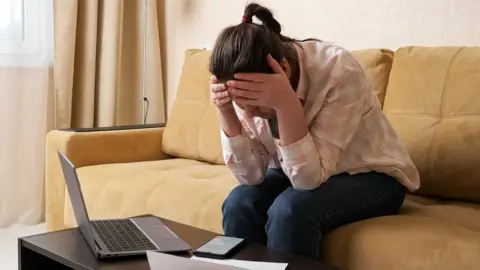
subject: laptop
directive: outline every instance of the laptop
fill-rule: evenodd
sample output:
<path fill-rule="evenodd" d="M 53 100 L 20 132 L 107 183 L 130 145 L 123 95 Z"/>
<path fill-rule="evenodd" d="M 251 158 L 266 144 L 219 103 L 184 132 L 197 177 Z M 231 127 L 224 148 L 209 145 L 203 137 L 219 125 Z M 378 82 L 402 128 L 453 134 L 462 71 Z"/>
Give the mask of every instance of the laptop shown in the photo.
<path fill-rule="evenodd" d="M 95 220 L 90 220 L 88 215 L 75 166 L 70 161 L 64 154 L 58 151 L 60 161 L 76 219 L 81 233 L 97 258 L 105 258 L 125 256 L 132 256 L 145 255 L 147 250 L 151 251 L 166 252 L 179 252 L 188 251 L 192 248 L 176 235 L 156 217 L 140 217 L 121 219 Z"/>

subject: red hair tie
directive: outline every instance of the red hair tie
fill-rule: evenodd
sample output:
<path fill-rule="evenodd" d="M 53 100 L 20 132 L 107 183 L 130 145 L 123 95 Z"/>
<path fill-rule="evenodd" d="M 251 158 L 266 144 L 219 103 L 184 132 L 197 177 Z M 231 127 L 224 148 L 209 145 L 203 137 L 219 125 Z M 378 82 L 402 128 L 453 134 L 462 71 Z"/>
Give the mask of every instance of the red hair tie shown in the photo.
<path fill-rule="evenodd" d="M 252 21 L 252 19 L 247 17 L 248 16 L 242 16 L 242 23 L 251 23 Z"/>

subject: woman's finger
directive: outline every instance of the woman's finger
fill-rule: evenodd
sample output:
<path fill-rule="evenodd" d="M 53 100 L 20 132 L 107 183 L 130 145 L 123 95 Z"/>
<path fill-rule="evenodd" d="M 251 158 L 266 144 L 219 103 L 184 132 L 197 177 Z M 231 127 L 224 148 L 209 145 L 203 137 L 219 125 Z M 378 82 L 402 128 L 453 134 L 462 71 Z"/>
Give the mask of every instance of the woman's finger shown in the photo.
<path fill-rule="evenodd" d="M 257 73 L 238 73 L 234 75 L 234 78 L 239 80 L 255 82 L 260 83 L 264 83 L 268 81 L 268 80 L 271 76 L 271 74 Z"/>
<path fill-rule="evenodd" d="M 215 106 L 216 105 L 223 105 L 228 103 L 232 101 L 230 97 L 225 97 L 227 98 L 218 99 L 214 99 Z"/>
<path fill-rule="evenodd" d="M 218 84 L 212 84 L 211 87 L 210 86 L 212 92 L 218 92 L 225 91 L 227 90 L 227 86 L 224 84 L 220 84 L 216 83 Z"/>
<path fill-rule="evenodd" d="M 219 92 L 215 92 L 212 94 L 214 99 L 222 99 L 230 96 L 229 92 L 227 91 L 223 91 Z"/>
<path fill-rule="evenodd" d="M 236 88 L 253 91 L 261 91 L 263 86 L 263 83 L 259 83 L 250 81 L 240 81 L 232 80 L 227 82 L 227 86 L 231 88 Z"/>
<path fill-rule="evenodd" d="M 258 99 L 260 96 L 262 92 L 246 90 L 237 88 L 228 88 L 228 91 L 232 96 L 236 97 L 240 97 L 252 99 Z"/>
<path fill-rule="evenodd" d="M 244 105 L 261 106 L 261 102 L 257 99 L 253 99 L 241 97 L 233 97 L 233 101 L 237 103 Z"/>

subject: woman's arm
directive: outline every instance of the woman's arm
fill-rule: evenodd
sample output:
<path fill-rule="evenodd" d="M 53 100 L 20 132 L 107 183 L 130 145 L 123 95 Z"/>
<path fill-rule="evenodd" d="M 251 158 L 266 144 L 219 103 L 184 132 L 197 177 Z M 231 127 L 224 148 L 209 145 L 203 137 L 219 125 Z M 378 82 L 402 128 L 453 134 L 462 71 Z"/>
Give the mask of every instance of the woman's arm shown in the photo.
<path fill-rule="evenodd" d="M 234 174 L 238 181 L 242 184 L 260 184 L 263 180 L 269 163 L 268 154 L 264 146 L 244 124 L 243 126 L 233 106 L 223 109 L 217 109 L 222 131 L 221 137 L 224 159 L 227 166 Z"/>
<path fill-rule="evenodd" d="M 239 118 L 236 112 L 230 96 L 224 83 L 220 83 L 215 76 L 211 76 L 210 89 L 212 102 L 216 105 L 221 127 L 221 137 L 224 160 L 226 164 L 234 174 L 241 184 L 255 184 L 259 183 L 263 180 L 268 164 L 268 155 L 263 151 L 263 146 L 245 131 L 247 129 L 242 127 L 242 122 Z"/>
<path fill-rule="evenodd" d="M 280 142 L 282 146 L 290 145 L 298 141 L 306 136 L 309 131 L 308 126 L 300 101 L 295 96 L 292 101 L 287 104 L 284 108 L 277 110 L 277 115 L 278 125 L 280 137 Z"/>
<path fill-rule="evenodd" d="M 368 82 L 361 66 L 356 63 L 352 57 L 346 55 L 346 59 L 336 65 L 341 75 L 335 87 L 328 90 L 325 102 L 309 129 L 299 101 L 289 83 L 288 79 L 281 66 L 269 55 L 267 59 L 275 74 L 242 73 L 234 74 L 237 80 L 226 82 L 234 101 L 248 105 L 269 107 L 276 110 L 279 126 L 281 162 L 283 170 L 289 178 L 294 188 L 299 189 L 313 189 L 319 186 L 335 172 L 340 156 L 348 146 L 360 123 L 367 90 L 370 91 Z"/>
<path fill-rule="evenodd" d="M 349 145 L 357 129 L 362 117 L 362 113 L 368 86 L 363 70 L 359 66 L 358 69 L 350 70 L 345 73 L 337 86 L 330 90 L 326 97 L 327 102 L 322 108 L 311 126 L 309 131 L 305 132 L 305 119 L 301 120 L 300 110 L 292 107 L 290 111 L 278 112 L 281 145 L 280 150 L 283 159 L 282 168 L 291 181 L 294 188 L 308 190 L 318 187 L 334 173 L 341 155 Z"/>
<path fill-rule="evenodd" d="M 238 117 L 232 103 L 232 106 L 226 107 L 221 109 L 217 108 L 217 111 L 221 127 L 226 136 L 230 138 L 232 137 L 236 137 L 242 134 L 242 126 L 240 121 Z"/>

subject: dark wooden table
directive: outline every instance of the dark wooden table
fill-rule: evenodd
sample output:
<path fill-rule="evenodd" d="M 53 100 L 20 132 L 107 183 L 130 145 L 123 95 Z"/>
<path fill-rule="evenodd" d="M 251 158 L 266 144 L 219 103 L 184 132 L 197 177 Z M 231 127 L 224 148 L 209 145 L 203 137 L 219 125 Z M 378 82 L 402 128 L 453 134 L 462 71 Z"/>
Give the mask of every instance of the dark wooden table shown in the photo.
<path fill-rule="evenodd" d="M 110 260 L 97 260 L 85 241 L 78 228 L 61 231 L 20 238 L 19 239 L 19 269 L 24 270 L 54 269 L 111 270 L 133 269 L 137 270 L 150 269 L 146 257 L 126 258 L 117 258 Z M 291 270 L 300 269 L 331 270 L 338 270 L 338 268 L 332 267 L 318 261 L 303 258 L 288 254 L 281 254 L 270 250 L 265 247 L 254 244 L 249 244 L 237 254 L 233 257 L 236 259 L 256 261 L 275 262 L 282 262 L 290 264 L 287 269 Z M 217 236 L 218 234 L 204 230 L 162 219 L 165 224 L 180 237 L 187 242 L 195 249 Z M 182 256 L 191 257 L 190 253 L 177 254 Z"/>

